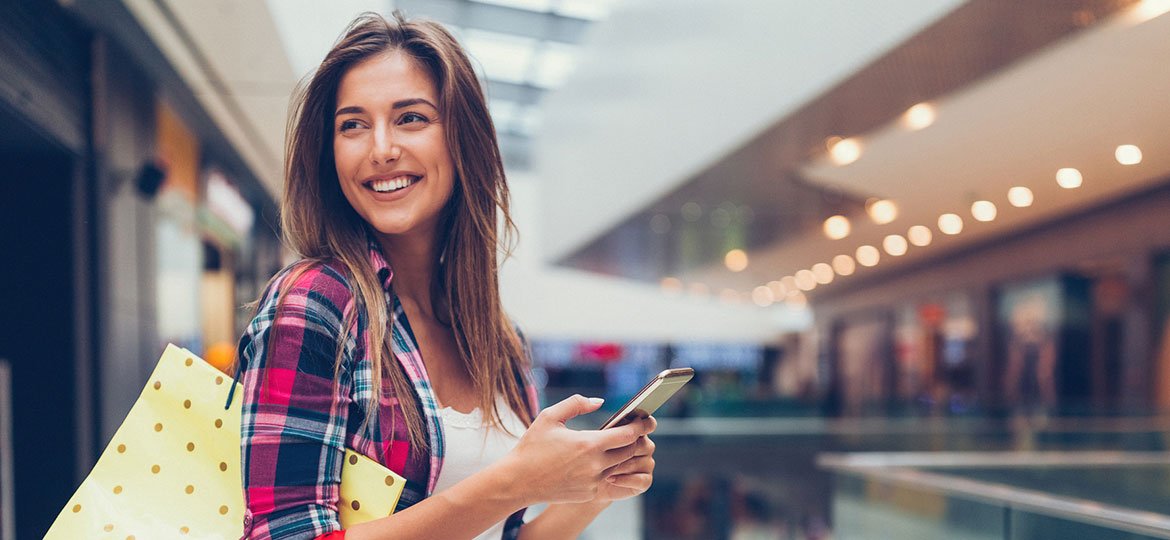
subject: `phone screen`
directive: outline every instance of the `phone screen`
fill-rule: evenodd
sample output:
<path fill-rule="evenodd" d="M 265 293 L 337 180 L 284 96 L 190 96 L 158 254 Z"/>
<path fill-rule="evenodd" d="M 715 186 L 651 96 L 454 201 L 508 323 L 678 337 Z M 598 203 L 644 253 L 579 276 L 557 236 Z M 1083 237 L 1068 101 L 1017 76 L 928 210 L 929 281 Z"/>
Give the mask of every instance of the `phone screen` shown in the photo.
<path fill-rule="evenodd" d="M 601 430 L 626 424 L 638 418 L 643 418 L 651 415 L 683 386 L 693 378 L 693 368 L 678 368 L 664 371 L 660 373 L 645 386 L 602 425 Z"/>

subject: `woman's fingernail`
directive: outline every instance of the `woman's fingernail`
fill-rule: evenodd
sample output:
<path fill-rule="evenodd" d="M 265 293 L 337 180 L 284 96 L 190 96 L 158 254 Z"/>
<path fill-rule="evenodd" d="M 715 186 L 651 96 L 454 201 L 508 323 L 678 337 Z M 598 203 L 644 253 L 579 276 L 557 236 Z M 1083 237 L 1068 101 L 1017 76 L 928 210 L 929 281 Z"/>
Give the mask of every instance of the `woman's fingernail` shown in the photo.
<path fill-rule="evenodd" d="M 588 398 L 591 404 L 599 405 L 603 403 L 605 399 L 597 397 L 591 397 L 593 398 Z"/>

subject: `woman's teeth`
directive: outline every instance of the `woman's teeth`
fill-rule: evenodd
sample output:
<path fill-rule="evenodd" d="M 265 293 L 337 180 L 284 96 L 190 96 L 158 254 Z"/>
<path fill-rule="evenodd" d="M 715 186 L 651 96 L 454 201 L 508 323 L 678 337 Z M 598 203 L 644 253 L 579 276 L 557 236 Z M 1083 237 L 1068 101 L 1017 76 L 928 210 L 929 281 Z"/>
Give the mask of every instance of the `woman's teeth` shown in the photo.
<path fill-rule="evenodd" d="M 405 188 L 418 180 L 420 177 L 408 176 L 405 176 L 392 179 L 376 180 L 369 184 L 373 190 L 377 192 L 390 192 Z"/>

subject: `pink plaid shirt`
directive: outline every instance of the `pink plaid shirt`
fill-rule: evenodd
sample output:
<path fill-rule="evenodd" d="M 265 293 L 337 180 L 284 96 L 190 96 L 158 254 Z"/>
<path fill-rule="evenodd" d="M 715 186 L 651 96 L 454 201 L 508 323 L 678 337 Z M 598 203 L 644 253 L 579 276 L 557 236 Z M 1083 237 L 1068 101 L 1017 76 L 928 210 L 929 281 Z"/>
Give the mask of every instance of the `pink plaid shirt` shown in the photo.
<path fill-rule="evenodd" d="M 350 309 L 354 297 L 343 266 L 335 261 L 316 263 L 296 278 L 283 299 L 277 297 L 292 267 L 284 269 L 263 296 L 258 312 L 239 342 L 239 354 L 243 388 L 241 455 L 246 506 L 244 539 L 310 539 L 341 530 L 337 512 L 341 465 L 346 446 L 375 460 L 408 479 L 397 510 L 411 506 L 432 493 L 443 462 L 443 434 L 437 404 L 419 349 L 400 303 L 390 288 L 393 274 L 376 241 L 371 240 L 369 254 L 391 308 L 391 349 L 411 381 L 428 429 L 429 453 L 411 448 L 401 407 L 387 385 L 375 418 L 365 432 L 359 432 L 372 388 L 372 372 L 366 349 L 366 319 L 360 315 L 354 328 L 342 329 L 345 310 Z M 526 372 L 531 360 L 524 358 L 525 373 L 516 373 L 524 383 L 533 415 L 538 411 L 537 394 Z M 522 525 L 523 509 L 507 519 L 504 538 L 514 538 Z M 344 360 L 334 376 L 335 356 L 339 342 L 344 342 Z"/>

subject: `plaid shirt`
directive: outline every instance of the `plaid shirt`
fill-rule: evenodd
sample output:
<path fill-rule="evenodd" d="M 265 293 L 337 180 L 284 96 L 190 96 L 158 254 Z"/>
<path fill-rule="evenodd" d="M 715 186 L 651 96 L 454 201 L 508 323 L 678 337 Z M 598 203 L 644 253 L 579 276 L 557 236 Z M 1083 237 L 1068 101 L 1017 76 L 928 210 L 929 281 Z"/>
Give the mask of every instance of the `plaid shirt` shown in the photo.
<path fill-rule="evenodd" d="M 412 383 L 428 430 L 430 453 L 411 448 L 401 405 L 385 388 L 376 417 L 365 432 L 359 432 L 372 388 L 372 371 L 366 345 L 367 320 L 360 315 L 354 328 L 342 329 L 345 310 L 352 308 L 353 294 L 342 265 L 335 261 L 317 264 L 298 276 L 283 299 L 276 298 L 290 269 L 284 269 L 263 296 L 258 312 L 239 342 L 239 372 L 243 380 L 241 456 L 246 507 L 244 533 L 246 539 L 312 539 L 341 529 L 337 512 L 341 466 L 346 446 L 375 460 L 407 479 L 397 510 L 411 506 L 433 493 L 442 466 L 444 445 L 437 403 L 420 352 L 400 302 L 390 287 L 393 274 L 376 241 L 370 240 L 369 254 L 392 310 L 391 350 Z M 504 539 L 515 538 L 522 523 L 523 509 L 507 518 Z M 538 410 L 536 392 L 528 377 L 517 374 L 523 382 L 533 414 Z M 339 341 L 344 339 L 344 357 L 335 377 L 334 365 Z M 276 310 L 278 299 L 282 303 L 278 319 Z"/>

